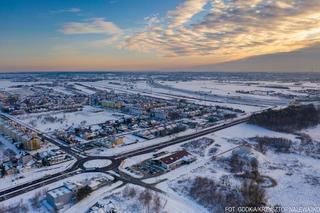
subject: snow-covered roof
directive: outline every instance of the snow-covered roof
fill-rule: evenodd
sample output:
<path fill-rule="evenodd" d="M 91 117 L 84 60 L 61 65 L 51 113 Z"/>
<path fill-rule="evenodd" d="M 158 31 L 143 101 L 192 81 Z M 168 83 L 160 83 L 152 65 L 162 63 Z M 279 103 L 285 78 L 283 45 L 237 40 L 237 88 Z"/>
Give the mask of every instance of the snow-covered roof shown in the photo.
<path fill-rule="evenodd" d="M 56 188 L 49 191 L 48 190 L 48 194 L 54 198 L 56 198 L 60 196 L 64 196 L 63 195 L 71 192 L 71 190 L 64 186 L 62 186 L 57 188 Z"/>

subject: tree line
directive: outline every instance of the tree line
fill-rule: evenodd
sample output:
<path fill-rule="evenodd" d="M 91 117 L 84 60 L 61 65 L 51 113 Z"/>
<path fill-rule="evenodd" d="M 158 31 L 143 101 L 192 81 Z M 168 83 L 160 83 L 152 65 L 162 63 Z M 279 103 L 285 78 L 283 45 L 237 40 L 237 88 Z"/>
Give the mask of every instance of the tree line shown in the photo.
<path fill-rule="evenodd" d="M 313 104 L 308 104 L 310 105 L 290 106 L 284 109 L 278 110 L 274 110 L 270 109 L 264 112 L 257 114 L 252 115 L 250 118 L 249 123 L 261 126 L 275 131 L 292 132 L 314 126 L 320 123 L 320 111 L 316 109 Z"/>

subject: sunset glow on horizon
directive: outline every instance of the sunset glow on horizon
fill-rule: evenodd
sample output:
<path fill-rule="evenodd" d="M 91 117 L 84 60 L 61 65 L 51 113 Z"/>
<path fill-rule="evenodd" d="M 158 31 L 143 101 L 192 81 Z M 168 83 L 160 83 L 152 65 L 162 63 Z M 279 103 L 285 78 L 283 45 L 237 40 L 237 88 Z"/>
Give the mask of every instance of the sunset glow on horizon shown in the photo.
<path fill-rule="evenodd" d="M 0 72 L 19 71 L 168 71 L 320 71 L 320 1 L 316 0 L 180 0 L 149 1 L 145 0 L 99 0 L 91 1 L 85 0 L 71 1 L 55 0 L 51 1 L 31 0 L 2 0 L 0 4 Z"/>

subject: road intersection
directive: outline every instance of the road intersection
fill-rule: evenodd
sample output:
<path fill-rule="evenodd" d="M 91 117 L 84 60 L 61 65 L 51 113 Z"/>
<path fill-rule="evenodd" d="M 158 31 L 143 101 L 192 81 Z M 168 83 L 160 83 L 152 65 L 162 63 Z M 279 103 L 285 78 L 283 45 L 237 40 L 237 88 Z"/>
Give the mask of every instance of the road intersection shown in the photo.
<path fill-rule="evenodd" d="M 152 184 L 148 184 L 137 178 L 135 178 L 120 171 L 119 168 L 121 162 L 131 157 L 153 152 L 166 147 L 181 143 L 224 129 L 228 128 L 232 126 L 247 122 L 250 116 L 248 114 L 247 116 L 231 120 L 218 125 L 201 130 L 191 134 L 177 137 L 162 143 L 144 147 L 136 150 L 126 152 L 118 155 L 108 156 L 86 156 L 73 150 L 69 147 L 62 144 L 52 137 L 38 131 L 36 132 L 42 139 L 54 144 L 67 153 L 74 157 L 76 161 L 72 166 L 64 171 L 60 172 L 35 180 L 0 191 L 0 202 L 36 189 L 43 186 L 56 182 L 75 175 L 83 173 L 98 172 L 104 173 L 112 176 L 115 181 L 121 180 L 124 184 L 129 183 L 142 186 L 152 190 L 162 192 Z M 89 161 L 94 160 L 110 160 L 111 162 L 108 166 L 97 168 L 87 168 L 83 165 Z M 2 114 L 1 118 L 12 120 L 12 118 Z M 31 131 L 35 131 L 34 129 L 30 129 Z M 28 128 L 30 127 L 26 126 L 24 127 Z"/>

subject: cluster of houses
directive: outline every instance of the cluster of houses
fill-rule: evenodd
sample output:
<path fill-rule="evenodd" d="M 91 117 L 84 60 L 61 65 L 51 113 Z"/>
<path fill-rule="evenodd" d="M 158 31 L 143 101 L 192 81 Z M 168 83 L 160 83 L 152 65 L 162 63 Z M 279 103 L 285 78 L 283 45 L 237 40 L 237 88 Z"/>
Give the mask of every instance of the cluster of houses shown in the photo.
<path fill-rule="evenodd" d="M 137 123 L 135 119 L 129 117 L 127 118 L 122 118 L 115 121 L 108 121 L 104 123 L 85 126 L 81 126 L 73 128 L 70 128 L 64 131 L 60 130 L 55 133 L 56 137 L 65 142 L 69 144 L 78 144 L 83 143 L 94 140 L 98 140 L 104 138 L 111 138 L 118 134 L 119 134 L 134 130 L 136 128 L 140 128 L 137 126 L 133 126 Z"/>
<path fill-rule="evenodd" d="M 28 113 L 34 113 L 54 111 L 65 111 L 69 112 L 76 111 L 81 109 L 83 105 L 88 103 L 88 96 L 84 94 L 79 93 L 75 94 L 68 94 L 57 91 L 47 86 L 53 86 L 51 85 L 23 86 L 17 86 L 16 90 L 5 91 L 1 91 L 0 94 L 1 110 L 14 115 Z"/>
<path fill-rule="evenodd" d="M 167 104 L 163 101 L 160 99 L 152 97 L 140 95 L 140 94 L 119 93 L 104 91 L 99 91 L 90 96 L 90 103 L 95 106 L 98 105 L 108 108 L 121 110 L 130 114 L 137 115 L 142 115 L 151 109 L 159 107 L 166 106 Z"/>
<path fill-rule="evenodd" d="M 3 177 L 7 175 L 22 174 L 28 171 L 33 168 L 39 168 L 58 164 L 72 160 L 72 157 L 59 149 L 53 149 L 45 151 L 39 152 L 35 154 L 30 154 L 29 152 L 21 151 L 18 155 L 13 152 L 6 153 L 6 151 L 2 156 L 0 160 L 0 177 Z"/>
<path fill-rule="evenodd" d="M 41 152 L 37 152 L 34 156 L 36 158 L 38 167 L 45 166 L 54 165 L 58 164 L 72 160 L 72 157 L 65 152 L 60 149 L 49 149 L 51 150 L 46 150 Z"/>
<path fill-rule="evenodd" d="M 174 120 L 184 118 L 191 118 L 208 114 L 216 112 L 216 107 L 212 106 L 205 106 L 178 100 L 169 100 L 137 94 L 120 93 L 108 92 L 104 91 L 100 91 L 90 96 L 90 103 L 96 106 L 98 105 L 109 109 L 116 110 L 135 116 L 137 116 L 141 118 L 146 117 L 147 119 L 151 119 L 163 121 Z"/>
<path fill-rule="evenodd" d="M 12 175 L 25 172 L 32 168 L 32 167 L 36 162 L 32 155 L 31 155 L 28 153 L 22 153 L 21 155 L 17 157 L 16 155 L 4 155 L 0 161 L 0 177 L 3 177 L 7 175 Z"/>
<path fill-rule="evenodd" d="M 135 135 L 145 139 L 153 139 L 159 137 L 163 137 L 169 135 L 171 135 L 185 130 L 189 127 L 185 124 L 181 123 L 173 123 L 175 124 L 171 124 L 165 125 L 157 126 L 151 129 L 143 130 L 134 133 L 134 135 Z"/>
<path fill-rule="evenodd" d="M 62 186 L 52 189 L 46 192 L 46 200 L 48 204 L 49 204 L 48 209 L 57 211 L 62 209 L 77 202 L 77 194 L 81 188 L 88 187 L 89 187 L 91 191 L 94 191 L 101 187 L 102 187 L 110 183 L 110 179 L 106 177 L 102 176 L 98 177 L 95 177 L 81 181 L 75 182 L 64 182 Z"/>

